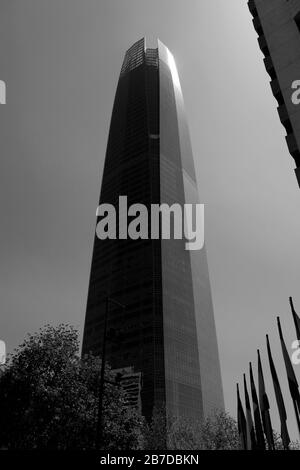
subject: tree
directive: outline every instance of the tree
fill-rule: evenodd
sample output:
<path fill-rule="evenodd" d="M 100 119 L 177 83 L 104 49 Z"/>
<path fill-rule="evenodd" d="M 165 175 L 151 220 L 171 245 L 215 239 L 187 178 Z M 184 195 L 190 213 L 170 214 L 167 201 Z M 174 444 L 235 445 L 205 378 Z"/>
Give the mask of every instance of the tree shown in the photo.
<path fill-rule="evenodd" d="M 15 351 L 1 372 L 0 379 L 0 448 L 17 449 L 93 449 L 95 445 L 96 426 L 99 397 L 99 382 L 101 359 L 90 354 L 81 359 L 78 353 L 79 348 L 78 333 L 71 325 L 60 325 L 55 327 L 48 325 L 29 337 Z M 114 383 L 114 375 L 106 364 L 105 378 L 106 382 L 103 400 L 104 418 L 104 427 L 102 447 L 109 451 L 142 449 L 147 450 L 235 450 L 240 448 L 236 421 L 223 411 L 216 411 L 203 421 L 186 418 L 177 418 L 167 414 L 163 406 L 154 409 L 152 420 L 148 424 L 137 411 L 126 406 L 126 395 L 122 388 Z M 277 450 L 282 448 L 281 440 L 277 432 L 273 434 Z M 299 449 L 299 443 L 291 443 L 290 449 Z"/>
<path fill-rule="evenodd" d="M 152 417 L 150 422 L 145 421 L 144 425 L 143 434 L 144 438 L 143 445 L 143 450 L 166 450 L 166 443 L 167 429 L 168 431 L 167 424 L 165 407 L 162 405 L 154 407 L 152 413 Z"/>
<path fill-rule="evenodd" d="M 144 445 L 146 449 L 157 450 L 167 449 L 174 450 L 225 450 L 230 449 L 235 450 L 239 448 L 239 441 L 237 425 L 236 421 L 225 412 L 221 411 L 216 411 L 209 416 L 203 421 L 196 420 L 189 418 L 180 418 L 167 414 L 167 419 L 165 409 L 161 407 L 153 412 L 153 417 L 150 423 L 145 425 L 144 435 L 145 439 Z"/>
<path fill-rule="evenodd" d="M 79 349 L 78 332 L 70 325 L 60 325 L 55 327 L 48 325 L 30 336 L 17 348 L 5 367 L 0 379 L 0 446 L 12 449 L 94 449 L 98 403 L 99 375 L 101 363 L 99 358 L 89 355 L 81 359 L 78 354 Z M 140 448 L 142 437 L 143 418 L 134 410 L 129 410 L 125 404 L 125 394 L 122 388 L 113 385 L 114 377 L 107 365 L 105 375 L 106 380 L 113 383 L 106 383 L 103 402 L 104 412 L 104 423 L 103 446 L 107 449 L 119 450 Z"/>
<path fill-rule="evenodd" d="M 199 421 L 188 418 L 173 418 L 169 417 L 168 422 L 168 448 L 171 450 L 199 450 L 201 443 L 201 424 Z"/>
<path fill-rule="evenodd" d="M 211 450 L 237 450 L 240 448 L 240 444 L 237 423 L 227 412 L 217 410 L 210 415 L 209 415 L 201 426 L 200 435 L 201 436 L 200 441 L 201 446 L 200 449 Z"/>
<path fill-rule="evenodd" d="M 284 450 L 284 446 L 283 445 L 281 436 L 278 432 L 273 430 L 273 438 L 274 440 L 275 450 Z M 289 450 L 299 450 L 300 448 L 299 442 L 297 441 L 291 441 L 289 445 Z"/>

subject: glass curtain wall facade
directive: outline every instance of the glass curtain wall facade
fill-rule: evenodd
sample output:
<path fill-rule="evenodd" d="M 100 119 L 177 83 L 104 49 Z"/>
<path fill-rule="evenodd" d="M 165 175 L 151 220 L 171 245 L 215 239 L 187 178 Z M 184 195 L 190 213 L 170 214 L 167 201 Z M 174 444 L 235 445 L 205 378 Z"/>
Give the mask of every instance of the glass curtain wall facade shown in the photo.
<path fill-rule="evenodd" d="M 198 251 L 186 251 L 185 240 L 140 240 L 100 240 L 95 237 L 90 278 L 83 343 L 83 353 L 91 352 L 101 354 L 102 348 L 106 294 L 127 307 L 122 308 L 113 303 L 109 304 L 108 329 L 114 332 L 114 337 L 107 340 L 107 360 L 113 368 L 133 367 L 135 372 L 142 372 L 141 400 L 143 415 L 150 417 L 155 407 L 165 406 L 168 413 L 177 416 L 187 416 L 201 419 L 214 409 L 223 409 L 224 405 L 216 334 L 205 247 Z M 159 40 L 157 49 L 147 49 L 143 38 L 133 45 L 126 53 L 120 75 L 112 115 L 100 197 L 100 203 L 112 203 L 117 209 L 119 196 L 125 194 L 128 198 L 128 206 L 138 202 L 146 205 L 150 213 L 150 204 L 195 203 L 199 201 L 192 153 L 179 80 L 173 56 Z"/>

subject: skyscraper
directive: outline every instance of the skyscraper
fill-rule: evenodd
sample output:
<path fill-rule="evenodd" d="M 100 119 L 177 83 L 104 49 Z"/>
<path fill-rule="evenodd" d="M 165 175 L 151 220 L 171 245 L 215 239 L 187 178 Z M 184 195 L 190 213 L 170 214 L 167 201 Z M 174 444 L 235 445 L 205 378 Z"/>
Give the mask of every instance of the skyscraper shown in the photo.
<path fill-rule="evenodd" d="M 88 296 L 83 343 L 83 353 L 90 351 L 101 355 L 105 310 L 104 296 L 108 296 L 126 307 L 122 308 L 113 302 L 109 303 L 108 325 L 107 360 L 113 368 L 131 368 L 142 376 L 141 400 L 143 413 L 150 417 L 154 407 L 165 406 L 168 413 L 177 416 L 186 416 L 201 418 L 214 409 L 224 407 L 220 368 L 208 269 L 205 248 L 198 251 L 185 250 L 185 240 L 173 239 L 132 239 L 100 240 L 95 236 Z M 150 210 L 150 204 L 198 203 L 198 194 L 193 159 L 182 95 L 174 58 L 167 48 L 159 41 L 156 49 L 146 48 L 145 39 L 140 39 L 126 52 L 116 92 L 111 121 L 100 198 L 100 203 L 109 203 L 118 208 L 120 194 L 128 196 L 128 205 L 141 202 Z M 114 338 L 110 341 L 108 333 L 114 331 Z"/>
<path fill-rule="evenodd" d="M 270 85 L 274 96 L 278 102 L 278 106 L 277 110 L 281 121 L 287 133 L 286 140 L 290 154 L 294 158 L 296 167 L 295 172 L 300 187 L 300 78 L 300 0 L 248 0 L 248 6 L 253 18 L 253 24 L 258 36 L 258 42 L 261 50 L 264 55 L 264 63 L 267 71 L 271 79 Z"/>

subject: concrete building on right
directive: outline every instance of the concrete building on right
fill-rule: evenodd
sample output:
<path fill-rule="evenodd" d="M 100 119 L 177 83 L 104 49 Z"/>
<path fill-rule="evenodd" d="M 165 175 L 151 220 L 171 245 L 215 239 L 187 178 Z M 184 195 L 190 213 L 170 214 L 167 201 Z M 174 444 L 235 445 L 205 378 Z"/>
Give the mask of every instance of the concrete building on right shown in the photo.
<path fill-rule="evenodd" d="M 273 94 L 279 104 L 277 109 L 281 123 L 285 128 L 287 134 L 286 140 L 289 151 L 295 162 L 295 173 L 300 187 L 300 65 L 300 0 L 248 0 L 248 6 L 253 18 L 253 24 L 258 36 L 259 47 L 264 55 L 264 63 L 267 71 L 271 79 L 270 83 Z"/>

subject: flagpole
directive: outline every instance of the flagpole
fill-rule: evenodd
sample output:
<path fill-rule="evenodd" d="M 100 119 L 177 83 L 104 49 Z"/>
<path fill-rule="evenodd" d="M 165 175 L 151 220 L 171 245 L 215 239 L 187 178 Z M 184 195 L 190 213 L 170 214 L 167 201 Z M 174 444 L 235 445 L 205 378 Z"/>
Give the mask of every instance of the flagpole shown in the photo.
<path fill-rule="evenodd" d="M 246 376 L 247 375 L 243 374 L 244 388 L 245 402 L 246 418 L 247 426 L 247 430 L 248 448 L 252 450 L 256 449 L 256 439 L 254 427 L 253 422 L 251 409 L 248 391 L 247 386 Z"/>
<path fill-rule="evenodd" d="M 279 335 L 281 343 L 282 352 L 284 360 L 286 371 L 288 382 L 290 393 L 293 403 L 299 434 L 300 436 L 300 397 L 298 384 L 292 364 L 287 350 L 283 336 L 281 326 L 280 319 L 281 318 L 277 317 L 277 323 Z"/>
<path fill-rule="evenodd" d="M 300 422 L 299 411 L 300 411 L 297 406 L 296 402 L 293 400 L 292 400 L 293 402 L 294 410 L 297 423 L 299 434 L 300 436 Z"/>
<path fill-rule="evenodd" d="M 259 395 L 259 400 L 262 417 L 263 425 L 264 432 L 268 443 L 268 450 L 275 450 L 274 440 L 273 433 L 272 425 L 269 411 L 270 407 L 268 397 L 266 392 L 262 367 L 260 355 L 260 351 L 257 349 L 258 361 L 258 373 Z"/>
<path fill-rule="evenodd" d="M 249 366 L 250 384 L 253 408 L 254 419 L 256 435 L 257 443 L 257 449 L 260 450 L 265 450 L 265 441 L 264 436 L 261 419 L 261 414 L 258 399 L 254 380 L 251 361 L 249 364 Z"/>
<path fill-rule="evenodd" d="M 283 397 L 278 377 L 273 359 L 268 335 L 266 335 L 267 350 L 268 354 L 269 363 L 273 384 L 275 395 L 278 410 L 280 419 L 281 427 L 281 437 L 284 449 L 289 450 L 290 439 L 289 435 L 286 420 L 287 422 L 287 416 Z"/>
<path fill-rule="evenodd" d="M 289 301 L 291 309 L 294 322 L 296 333 L 296 335 L 299 342 L 300 340 L 300 319 L 296 312 L 294 308 L 292 297 L 289 297 Z"/>
<path fill-rule="evenodd" d="M 247 433 L 246 426 L 247 428 L 246 420 L 240 398 L 239 390 L 239 386 L 240 385 L 236 384 L 237 388 L 237 416 L 239 436 L 241 448 L 242 450 L 246 450 L 248 449 L 247 442 Z"/>

